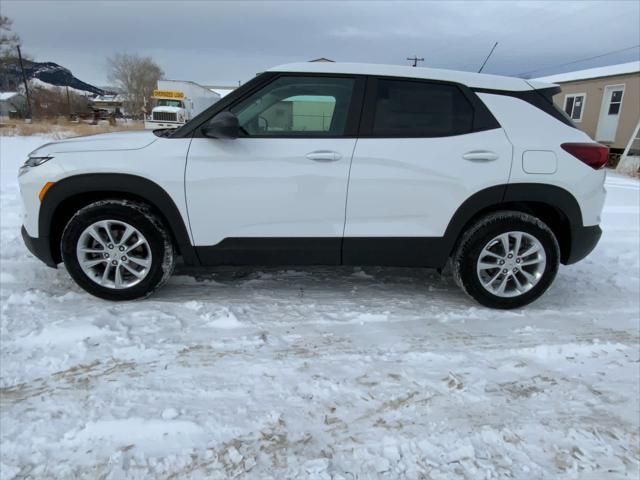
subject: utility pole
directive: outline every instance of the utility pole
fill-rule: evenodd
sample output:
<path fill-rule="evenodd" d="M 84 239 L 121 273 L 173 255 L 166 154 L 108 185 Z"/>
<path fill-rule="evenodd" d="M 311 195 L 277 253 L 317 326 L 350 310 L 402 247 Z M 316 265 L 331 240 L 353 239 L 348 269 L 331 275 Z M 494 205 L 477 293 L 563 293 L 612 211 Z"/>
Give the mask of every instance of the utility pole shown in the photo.
<path fill-rule="evenodd" d="M 30 97 L 27 80 L 24 69 L 20 47 L 18 44 L 17 48 L 18 56 L 25 90 L 27 102 L 27 117 L 26 119 L 30 124 L 32 116 L 31 103 Z"/>
<path fill-rule="evenodd" d="M 418 58 L 415 54 L 413 57 L 409 57 L 405 60 L 412 61 L 413 63 L 412 67 L 417 67 L 417 63 L 420 62 L 424 62 L 424 58 Z"/>
<path fill-rule="evenodd" d="M 484 61 L 478 72 L 479 73 L 481 73 L 484 67 L 498 44 L 496 41 L 488 55 Z"/>
<path fill-rule="evenodd" d="M 71 104 L 70 99 L 69 88 L 70 87 L 66 86 L 66 93 L 67 101 L 68 111 L 69 121 L 71 118 Z"/>

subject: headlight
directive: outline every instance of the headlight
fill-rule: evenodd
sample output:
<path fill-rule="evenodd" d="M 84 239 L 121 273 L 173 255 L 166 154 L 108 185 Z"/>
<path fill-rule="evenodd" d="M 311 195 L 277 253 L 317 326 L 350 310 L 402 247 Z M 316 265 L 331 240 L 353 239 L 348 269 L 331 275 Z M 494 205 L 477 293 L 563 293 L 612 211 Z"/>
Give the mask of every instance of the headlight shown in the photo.
<path fill-rule="evenodd" d="M 21 176 L 32 168 L 41 165 L 54 157 L 50 156 L 30 156 L 26 161 L 19 169 L 18 176 Z"/>

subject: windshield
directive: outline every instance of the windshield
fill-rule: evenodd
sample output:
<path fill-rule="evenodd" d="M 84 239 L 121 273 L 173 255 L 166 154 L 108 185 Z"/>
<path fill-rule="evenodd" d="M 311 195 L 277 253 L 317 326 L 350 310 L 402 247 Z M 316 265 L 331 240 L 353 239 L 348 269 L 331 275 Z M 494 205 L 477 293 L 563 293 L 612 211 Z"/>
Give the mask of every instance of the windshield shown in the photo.
<path fill-rule="evenodd" d="M 158 99 L 157 101 L 157 105 L 155 106 L 170 107 L 178 107 L 182 109 L 183 105 L 182 101 L 178 100 L 166 99 Z"/>

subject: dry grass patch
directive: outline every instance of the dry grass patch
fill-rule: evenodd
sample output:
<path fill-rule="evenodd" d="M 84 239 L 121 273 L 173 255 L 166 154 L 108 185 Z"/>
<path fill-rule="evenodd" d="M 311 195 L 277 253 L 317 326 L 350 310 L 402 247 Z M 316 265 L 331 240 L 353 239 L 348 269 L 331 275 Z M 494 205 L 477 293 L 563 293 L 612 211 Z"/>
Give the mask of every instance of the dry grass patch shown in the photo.
<path fill-rule="evenodd" d="M 73 122 L 66 119 L 58 119 L 56 120 L 49 120 L 35 121 L 31 123 L 26 123 L 21 120 L 13 120 L 0 124 L 0 136 L 21 136 L 44 135 L 50 136 L 53 138 L 61 138 L 92 135 L 94 134 L 111 132 L 135 130 L 144 130 L 144 124 L 142 121 L 124 120 L 119 120 L 115 125 L 111 125 L 106 121 L 101 121 L 96 125 L 86 122 Z"/>

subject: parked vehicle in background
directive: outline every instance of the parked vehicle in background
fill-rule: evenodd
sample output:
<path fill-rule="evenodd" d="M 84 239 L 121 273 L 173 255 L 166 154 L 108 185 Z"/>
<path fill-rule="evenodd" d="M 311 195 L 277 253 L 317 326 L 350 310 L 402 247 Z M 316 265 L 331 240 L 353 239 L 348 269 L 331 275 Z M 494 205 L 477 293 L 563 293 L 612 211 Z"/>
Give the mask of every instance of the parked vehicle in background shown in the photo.
<path fill-rule="evenodd" d="M 153 94 L 154 106 L 149 117 L 145 119 L 145 129 L 176 128 L 180 127 L 220 99 L 220 94 L 193 82 L 169 80 L 158 80 L 158 87 Z"/>
<path fill-rule="evenodd" d="M 540 297 L 552 283 L 560 263 L 573 264 L 588 255 L 600 238 L 600 216 L 605 197 L 604 183 L 608 149 L 581 132 L 551 100 L 558 86 L 514 78 L 434 69 L 362 64 L 303 63 L 278 66 L 251 80 L 175 131 L 116 133 L 49 143 L 31 153 L 19 174 L 25 214 L 23 236 L 29 249 L 50 267 L 63 261 L 72 278 L 85 290 L 104 299 L 125 300 L 148 296 L 171 275 L 178 254 L 187 265 L 386 265 L 442 268 L 449 263 L 458 286 L 481 304 L 496 308 L 518 308 Z"/>

